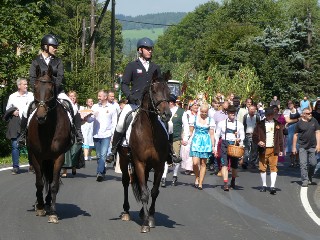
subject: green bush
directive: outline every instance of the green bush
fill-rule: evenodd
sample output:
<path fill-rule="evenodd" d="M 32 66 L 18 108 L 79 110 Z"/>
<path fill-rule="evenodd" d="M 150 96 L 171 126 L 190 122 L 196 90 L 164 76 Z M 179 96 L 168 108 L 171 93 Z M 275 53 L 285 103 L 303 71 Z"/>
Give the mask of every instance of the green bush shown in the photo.
<path fill-rule="evenodd" d="M 0 157 L 4 157 L 9 155 L 11 152 L 11 148 L 10 141 L 6 138 L 7 124 L 6 122 L 2 120 L 2 118 L 1 117 L 0 124 L 0 149 L 1 149 L 0 153 Z"/>

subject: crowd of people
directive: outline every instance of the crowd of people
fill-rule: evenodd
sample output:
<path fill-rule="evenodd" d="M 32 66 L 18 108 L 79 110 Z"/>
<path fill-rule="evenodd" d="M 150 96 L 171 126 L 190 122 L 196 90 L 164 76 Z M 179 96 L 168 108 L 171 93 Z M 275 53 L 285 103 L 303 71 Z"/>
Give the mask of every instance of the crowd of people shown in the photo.
<path fill-rule="evenodd" d="M 269 166 L 271 179 L 270 194 L 276 194 L 277 164 L 287 156 L 290 160 L 290 167 L 300 167 L 302 187 L 306 187 L 311 183 L 320 149 L 320 97 L 312 104 L 306 96 L 299 102 L 288 100 L 285 109 L 281 112 L 281 104 L 276 95 L 266 107 L 261 103 L 256 103 L 249 97 L 242 102 L 240 97 L 231 94 L 226 98 L 219 91 L 212 99 L 210 105 L 201 93 L 197 98 L 184 103 L 176 96 L 172 94 L 168 100 L 172 116 L 168 124 L 170 155 L 166 160 L 161 186 L 166 188 L 168 170 L 170 166 L 174 166 L 172 181 L 171 185 L 176 186 L 178 179 L 179 168 L 183 169 L 184 174 L 194 176 L 194 187 L 199 190 L 203 190 L 203 183 L 208 168 L 222 178 L 223 191 L 237 188 L 236 181 L 238 166 L 244 169 L 253 168 L 259 168 L 261 180 L 261 192 L 267 192 L 267 170 Z M 36 77 L 36 67 L 40 67 L 42 71 L 47 71 L 49 66 L 53 67 L 53 74 L 58 94 L 57 98 L 68 102 L 72 109 L 74 131 L 76 140 L 83 143 L 84 160 L 91 160 L 92 149 L 95 149 L 97 157 L 97 181 L 102 182 L 105 176 L 107 164 L 116 160 L 117 149 L 125 133 L 124 124 L 128 114 L 138 108 L 142 97 L 142 91 L 151 81 L 152 75 L 156 72 L 160 75 L 160 68 L 151 61 L 154 45 L 151 39 L 143 38 L 138 41 L 137 50 L 139 57 L 134 61 L 128 64 L 124 72 L 122 84 L 122 90 L 126 98 L 117 103 L 114 91 L 100 90 L 97 95 L 97 103 L 94 104 L 94 99 L 88 98 L 84 107 L 80 106 L 77 101 L 77 94 L 74 90 L 65 94 L 63 88 L 63 67 L 61 59 L 54 56 L 59 44 L 54 35 L 50 34 L 44 36 L 41 42 L 41 52 L 32 63 L 30 69 L 30 79 L 32 86 Z M 26 78 L 18 78 L 17 83 L 18 91 L 10 95 L 4 118 L 8 123 L 7 138 L 11 140 L 12 150 L 13 174 L 19 173 L 19 151 L 18 142 L 25 145 L 25 134 L 27 127 L 27 114 L 30 104 L 34 98 L 32 92 L 27 91 L 28 84 Z M 232 155 L 230 149 L 237 147 L 239 152 L 244 148 L 244 153 L 241 157 Z M 62 177 L 67 177 L 67 169 L 62 169 Z M 231 180 L 229 185 L 229 172 L 231 172 Z"/>

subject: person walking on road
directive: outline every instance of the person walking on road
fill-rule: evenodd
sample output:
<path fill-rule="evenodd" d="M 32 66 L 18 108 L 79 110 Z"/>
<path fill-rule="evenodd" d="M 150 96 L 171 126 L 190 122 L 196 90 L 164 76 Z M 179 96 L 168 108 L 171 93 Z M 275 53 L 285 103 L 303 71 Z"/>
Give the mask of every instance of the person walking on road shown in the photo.
<path fill-rule="evenodd" d="M 169 142 L 170 140 L 172 142 L 173 150 L 175 157 L 181 159 L 180 156 L 181 141 L 182 129 L 182 117 L 185 111 L 176 104 L 177 98 L 175 95 L 171 94 L 170 97 L 169 101 L 169 105 L 172 115 L 172 116 L 168 124 L 169 124 Z M 177 183 L 178 178 L 177 176 L 180 165 L 180 162 L 174 164 L 174 171 L 173 173 L 172 184 L 170 185 L 175 186 Z M 161 187 L 166 187 L 166 178 L 168 171 L 169 164 L 166 161 L 165 166 L 164 172 L 163 174 L 161 183 Z M 170 134 L 171 130 L 173 134 Z"/>
<path fill-rule="evenodd" d="M 259 157 L 259 166 L 260 174 L 262 182 L 262 187 L 259 192 L 267 192 L 266 172 L 268 165 L 270 169 L 270 176 L 271 180 L 270 189 L 270 194 L 276 194 L 276 190 L 275 186 L 277 175 L 277 170 L 278 156 L 282 156 L 283 146 L 283 125 L 274 119 L 274 112 L 273 107 L 268 107 L 265 111 L 265 119 L 257 123 L 253 133 L 253 142 L 258 145 Z"/>
<path fill-rule="evenodd" d="M 105 162 L 107 155 L 108 148 L 116 125 L 117 119 L 117 113 L 114 107 L 113 108 L 107 100 L 107 92 L 103 90 L 99 90 L 98 97 L 99 103 L 92 106 L 93 114 L 88 117 L 87 120 L 89 122 L 93 122 L 93 139 L 96 152 L 98 160 L 97 173 L 97 181 L 99 182 L 103 181 L 105 176 L 106 170 Z"/>
<path fill-rule="evenodd" d="M 4 120 L 8 122 L 8 127 L 6 137 L 11 140 L 12 154 L 12 168 L 13 166 L 12 173 L 14 175 L 19 173 L 19 146 L 17 140 L 21 133 L 20 129 L 21 127 L 21 120 L 29 105 L 34 99 L 33 93 L 27 91 L 28 85 L 26 78 L 18 78 L 17 82 L 17 86 L 18 90 L 10 95 L 8 101 L 6 108 L 6 111 L 4 116 Z"/>
<path fill-rule="evenodd" d="M 216 128 L 215 137 L 215 146 L 214 153 L 217 158 L 218 156 L 218 142 L 221 137 L 221 159 L 220 157 L 222 168 L 221 170 L 224 184 L 223 189 L 225 191 L 229 191 L 228 178 L 228 169 L 229 161 L 231 161 L 232 174 L 232 178 L 231 182 L 230 187 L 234 189 L 236 188 L 235 182 L 237 175 L 237 171 L 239 158 L 229 156 L 227 151 L 228 145 L 234 144 L 238 144 L 243 146 L 243 142 L 245 137 L 243 124 L 236 119 L 236 108 L 232 105 L 230 105 L 227 110 L 228 118 L 219 122 Z"/>
<path fill-rule="evenodd" d="M 194 135 L 192 139 L 190 150 L 190 155 L 193 160 L 193 170 L 195 174 L 195 182 L 194 186 L 200 190 L 204 189 L 203 188 L 203 182 L 206 171 L 206 161 L 211 155 L 214 151 L 214 132 L 215 124 L 213 120 L 208 115 L 209 106 L 207 103 L 203 103 L 200 107 L 200 112 L 199 116 L 196 116 L 194 122 L 190 122 L 190 133 L 192 134 L 194 130 Z"/>
<path fill-rule="evenodd" d="M 297 141 L 299 143 L 299 147 L 300 167 L 301 173 L 302 187 L 308 187 L 308 185 L 312 184 L 312 180 L 317 163 L 316 157 L 315 156 L 315 152 L 320 152 L 320 127 L 316 119 L 312 117 L 311 109 L 305 108 L 302 113 L 301 119 L 296 123 L 295 130 L 293 138 L 293 145 L 292 150 L 293 154 L 297 154 L 297 150 L 296 145 Z"/>

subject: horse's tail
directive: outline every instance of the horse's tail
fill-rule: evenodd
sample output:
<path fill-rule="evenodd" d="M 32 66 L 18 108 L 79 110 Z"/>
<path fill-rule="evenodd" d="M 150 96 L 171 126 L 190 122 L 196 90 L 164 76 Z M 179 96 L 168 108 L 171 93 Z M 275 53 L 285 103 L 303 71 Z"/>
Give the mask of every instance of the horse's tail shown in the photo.
<path fill-rule="evenodd" d="M 49 188 L 49 184 L 53 181 L 53 170 L 54 166 L 53 165 L 53 161 L 48 160 L 44 160 L 42 166 L 43 171 L 43 175 L 42 176 L 46 193 L 48 193 Z"/>
<path fill-rule="evenodd" d="M 131 177 L 132 175 L 131 182 L 132 190 L 135 198 L 137 202 L 141 202 L 141 189 L 139 183 L 138 177 L 136 172 L 135 170 L 135 166 L 132 166 Z"/>

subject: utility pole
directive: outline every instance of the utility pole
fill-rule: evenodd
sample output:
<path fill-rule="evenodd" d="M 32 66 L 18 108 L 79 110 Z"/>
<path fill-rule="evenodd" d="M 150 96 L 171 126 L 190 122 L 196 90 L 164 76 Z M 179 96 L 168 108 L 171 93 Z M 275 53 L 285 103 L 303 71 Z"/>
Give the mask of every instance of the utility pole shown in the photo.
<path fill-rule="evenodd" d="M 92 37 L 94 32 L 95 26 L 95 0 L 91 0 L 91 10 L 90 27 L 90 36 Z M 95 62 L 95 57 L 94 59 L 95 51 L 94 53 L 95 45 L 95 40 L 93 37 L 92 44 L 90 50 L 90 60 L 91 66 L 94 66 Z"/>
<path fill-rule="evenodd" d="M 82 40 L 81 38 L 82 45 L 82 49 L 81 54 L 82 52 L 82 57 L 84 57 L 85 51 L 85 47 L 86 31 L 86 22 L 84 17 L 82 25 Z"/>
<path fill-rule="evenodd" d="M 115 0 L 112 0 L 111 24 L 111 79 L 114 83 L 115 77 L 115 3 L 116 5 Z"/>
<path fill-rule="evenodd" d="M 312 27 L 311 12 L 309 8 L 307 10 L 308 14 L 307 12 L 307 40 L 308 47 L 310 50 L 312 43 Z M 310 55 L 308 59 L 307 57 L 305 68 L 306 67 L 307 70 L 309 70 L 311 66 L 310 65 Z"/>

